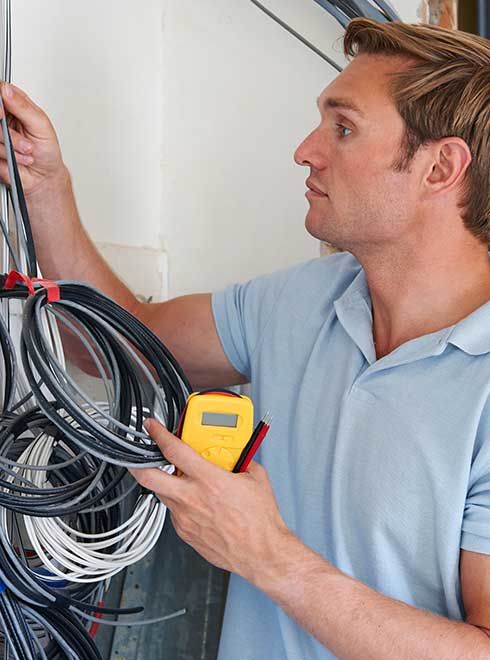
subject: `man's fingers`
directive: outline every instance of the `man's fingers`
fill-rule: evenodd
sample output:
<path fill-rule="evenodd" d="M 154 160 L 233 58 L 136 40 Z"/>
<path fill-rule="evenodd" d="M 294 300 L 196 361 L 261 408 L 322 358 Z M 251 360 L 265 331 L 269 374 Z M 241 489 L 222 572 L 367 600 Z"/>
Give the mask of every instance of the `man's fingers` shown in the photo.
<path fill-rule="evenodd" d="M 203 458 L 194 450 L 188 445 L 172 434 L 161 424 L 156 419 L 149 419 L 145 421 L 145 427 L 152 438 L 158 445 L 166 459 L 184 473 L 190 477 L 197 478 L 204 476 L 211 477 L 220 469 Z"/>
<path fill-rule="evenodd" d="M 34 160 L 33 155 L 28 153 L 20 153 L 16 151 L 15 156 L 18 163 L 24 165 L 28 166 L 33 164 Z M 6 160 L 6 150 L 4 144 L 0 143 L 0 160 Z"/>
<path fill-rule="evenodd" d="M 10 181 L 7 163 L 4 160 L 3 163 L 0 159 L 0 181 L 5 184 L 9 186 L 10 186 Z"/>
<path fill-rule="evenodd" d="M 163 471 L 157 468 L 132 468 L 128 470 L 138 482 L 144 487 L 160 496 L 165 500 L 178 500 L 182 484 L 178 478 Z"/>
<path fill-rule="evenodd" d="M 6 112 L 11 114 L 20 121 L 26 131 L 37 138 L 50 137 L 52 130 L 50 122 L 47 116 L 23 91 L 10 84 L 2 83 L 1 92 L 3 102 Z M 0 107 L 0 117 L 4 116 Z"/>
<path fill-rule="evenodd" d="M 25 138 L 25 136 L 20 133 L 13 128 L 9 127 L 9 131 L 11 142 L 17 155 L 21 153 L 26 154 L 31 154 L 33 150 L 33 146 L 32 142 Z M 4 144 L 4 138 L 3 133 L 0 129 L 0 144 Z"/>
<path fill-rule="evenodd" d="M 246 470 L 246 473 L 248 473 L 256 479 L 260 481 L 268 478 L 267 476 L 267 472 L 263 466 L 255 461 L 251 461 Z"/>

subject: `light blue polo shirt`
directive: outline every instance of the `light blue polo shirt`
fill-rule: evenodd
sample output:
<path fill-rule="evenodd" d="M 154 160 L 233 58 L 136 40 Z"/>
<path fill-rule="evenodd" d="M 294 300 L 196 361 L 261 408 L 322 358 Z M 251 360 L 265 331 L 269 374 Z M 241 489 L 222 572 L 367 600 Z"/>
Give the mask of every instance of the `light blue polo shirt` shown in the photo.
<path fill-rule="evenodd" d="M 309 261 L 293 268 L 229 287 L 213 295 L 213 310 L 219 336 L 232 366 L 251 380 L 257 419 L 269 410 L 275 420 L 260 452 L 260 460 L 267 469 L 285 522 L 305 543 L 346 573 L 385 595 L 453 619 L 464 619 L 458 572 L 460 548 L 490 555 L 490 301 L 455 325 L 408 341 L 378 361 L 373 347 L 371 301 L 363 269 L 352 255 L 344 253 Z M 231 578 L 218 660 L 327 660 L 335 657 L 263 594 L 237 576 Z"/>

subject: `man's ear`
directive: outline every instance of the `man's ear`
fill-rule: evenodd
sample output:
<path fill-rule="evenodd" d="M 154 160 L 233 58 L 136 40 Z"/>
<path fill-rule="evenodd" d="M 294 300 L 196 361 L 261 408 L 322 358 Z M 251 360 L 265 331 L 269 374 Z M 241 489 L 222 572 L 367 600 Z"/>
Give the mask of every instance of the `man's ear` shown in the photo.
<path fill-rule="evenodd" d="M 460 184 L 463 180 L 467 169 L 472 159 L 471 153 L 467 144 L 463 139 L 456 137 L 448 137 L 437 141 L 431 144 L 431 168 L 424 181 L 428 193 L 438 193 L 452 190 Z"/>

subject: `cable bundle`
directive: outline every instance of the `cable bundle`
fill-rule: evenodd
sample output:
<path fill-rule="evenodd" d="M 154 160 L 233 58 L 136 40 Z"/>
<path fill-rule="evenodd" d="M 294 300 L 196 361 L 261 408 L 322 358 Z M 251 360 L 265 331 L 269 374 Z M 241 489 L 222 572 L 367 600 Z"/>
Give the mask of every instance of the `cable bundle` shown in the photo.
<path fill-rule="evenodd" d="M 62 658 L 95 660 L 100 657 L 91 636 L 99 625 L 140 625 L 162 621 L 183 614 L 184 610 L 148 621 L 114 621 L 106 617 L 140 613 L 143 608 L 113 609 L 103 607 L 104 595 L 113 575 L 142 558 L 155 545 L 165 521 L 166 507 L 152 494 L 142 490 L 125 469 L 129 466 L 163 466 L 168 471 L 173 470 L 144 429 L 143 422 L 147 416 L 157 417 L 174 430 L 191 386 L 172 355 L 151 331 L 109 298 L 82 283 L 64 282 L 57 285 L 40 280 L 24 194 L 5 115 L 1 121 L 11 187 L 0 186 L 0 229 L 4 236 L 3 272 L 16 268 L 9 278 L 0 276 L 0 343 L 2 367 L 0 371 L 0 650 L 6 658 Z M 106 401 L 94 403 L 67 373 L 58 324 L 83 344 L 105 386 Z M 2 1 L 4 25 L 4 80 L 10 80 L 10 0 Z"/>
<path fill-rule="evenodd" d="M 165 518 L 166 509 L 152 494 L 140 495 L 131 517 L 114 529 L 96 533 L 78 531 L 75 524 L 71 526 L 59 518 L 39 518 L 23 517 L 27 535 L 37 555 L 52 574 L 44 579 L 56 582 L 61 578 L 76 582 L 97 582 L 111 577 L 127 566 L 139 561 L 153 548 L 162 530 Z"/>
<path fill-rule="evenodd" d="M 354 18 L 363 17 L 369 18 L 381 22 L 386 22 L 400 20 L 397 14 L 387 1 L 383 0 L 313 0 L 338 20 L 337 21 L 344 27 Z"/>
<path fill-rule="evenodd" d="M 175 429 L 191 389 L 189 382 L 175 359 L 153 332 L 119 305 L 91 287 L 78 282 L 58 282 L 60 298 L 57 302 L 49 302 L 49 293 L 41 287 L 25 303 L 21 343 L 22 362 L 29 384 L 42 411 L 68 437 L 90 453 L 114 464 L 129 467 L 142 467 L 168 464 L 143 428 L 145 414 L 163 419 L 170 430 Z M 45 329 L 46 310 L 79 339 L 92 358 L 104 383 L 108 399 L 108 411 L 91 400 L 67 373 L 52 350 Z M 0 297 L 27 298 L 29 292 L 26 284 L 16 284 L 12 290 L 0 290 Z M 148 390 L 153 394 L 152 399 L 145 394 Z"/>
<path fill-rule="evenodd" d="M 42 658 L 46 660 L 54 660 L 61 657 L 74 658 L 78 660 L 103 660 L 93 640 L 81 623 L 78 618 L 66 611 L 50 610 L 26 605 L 7 590 L 0 594 L 0 630 L 8 643 L 4 642 L 4 656 L 11 657 L 15 660 L 29 660 L 33 658 Z"/>
<path fill-rule="evenodd" d="M 25 540 L 49 570 L 51 576 L 44 579 L 56 582 L 60 578 L 78 582 L 94 582 L 106 579 L 140 559 L 152 549 L 158 538 L 165 520 L 166 507 L 150 494 L 141 494 L 133 501 L 139 486 L 123 469 L 106 463 L 67 440 L 37 408 L 10 421 L 0 435 L 0 465 L 4 466 L 0 474 L 0 503 L 7 509 L 18 514 L 15 522 L 25 530 Z M 6 513 L 0 509 L 0 523 L 8 529 Z"/>
<path fill-rule="evenodd" d="M 118 497 L 125 471 L 108 464 L 82 450 L 57 430 L 37 407 L 26 413 L 4 419 L 0 428 L 0 504 L 11 511 L 32 516 L 55 516 L 71 514 L 99 505 L 103 510 L 109 510 L 112 500 Z"/>
<path fill-rule="evenodd" d="M 382 22 L 401 20 L 391 6 L 386 0 L 313 0 L 331 15 L 345 28 L 352 18 L 362 17 L 367 17 Z M 254 5 L 281 27 L 338 71 L 342 71 L 342 67 L 270 10 L 263 3 L 258 0 L 249 0 Z"/>

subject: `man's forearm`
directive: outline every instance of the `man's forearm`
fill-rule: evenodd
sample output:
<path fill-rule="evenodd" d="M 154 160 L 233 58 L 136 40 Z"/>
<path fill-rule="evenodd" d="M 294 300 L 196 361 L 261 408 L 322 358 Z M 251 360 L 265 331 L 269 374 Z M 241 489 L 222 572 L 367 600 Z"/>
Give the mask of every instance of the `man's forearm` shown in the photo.
<path fill-rule="evenodd" d="M 55 280 L 62 279 L 73 279 L 85 281 L 101 290 L 127 309 L 134 312 L 138 304 L 137 299 L 115 275 L 99 253 L 83 227 L 80 221 L 68 170 L 64 167 L 56 177 L 44 183 L 42 189 L 35 190 L 28 196 L 27 201 L 31 221 L 38 260 L 44 277 Z"/>
<path fill-rule="evenodd" d="M 257 567 L 256 574 L 248 578 L 282 607 L 284 611 L 315 637 L 337 657 L 343 660 L 456 660 L 490 660 L 490 638 L 481 630 L 469 624 L 449 620 L 410 606 L 380 594 L 361 583 L 343 574 L 291 534 L 283 539 L 282 545 L 267 566 Z"/>

